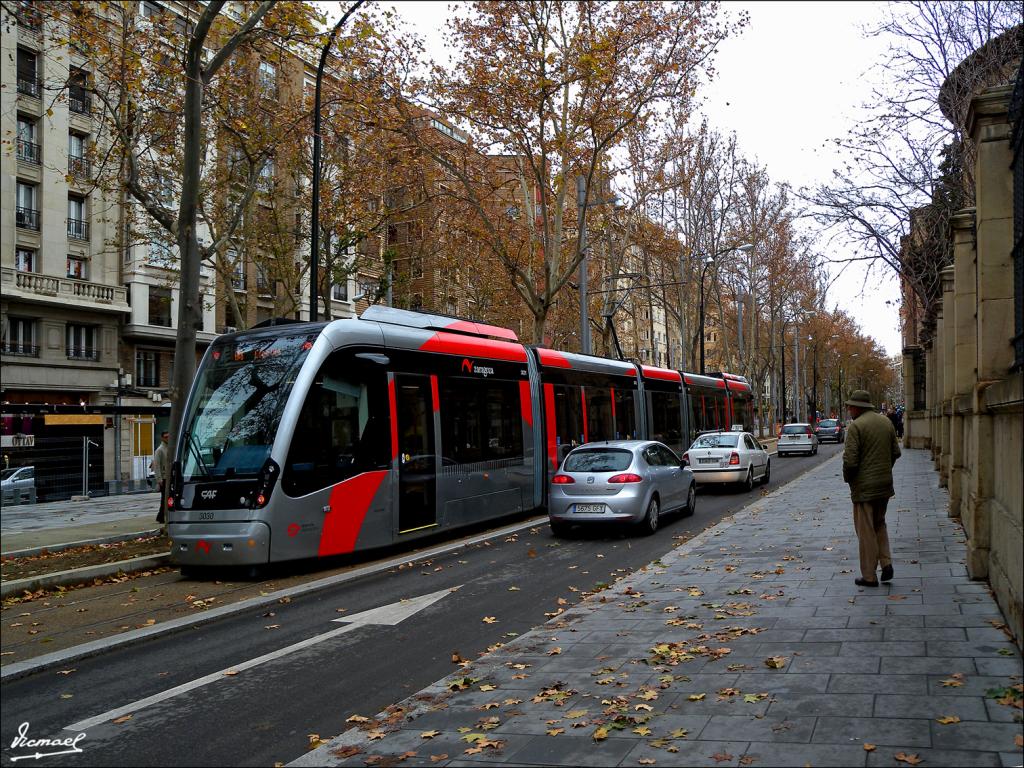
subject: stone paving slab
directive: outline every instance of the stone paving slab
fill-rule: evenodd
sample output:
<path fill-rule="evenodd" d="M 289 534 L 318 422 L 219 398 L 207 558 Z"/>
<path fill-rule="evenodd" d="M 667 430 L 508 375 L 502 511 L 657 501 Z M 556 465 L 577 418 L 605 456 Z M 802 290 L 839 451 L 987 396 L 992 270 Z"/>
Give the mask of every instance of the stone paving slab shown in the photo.
<path fill-rule="evenodd" d="M 393 765 L 478 766 L 485 763 L 562 766 L 703 765 L 895 765 L 897 753 L 921 759 L 921 765 L 1021 765 L 1021 710 L 1004 696 L 1021 683 L 1021 655 L 1003 631 L 1000 612 L 985 587 L 965 577 L 963 531 L 946 516 L 947 501 L 925 452 L 906 450 L 896 469 L 897 497 L 890 502 L 888 523 L 896 567 L 896 580 L 875 590 L 855 587 L 857 548 L 847 490 L 841 481 L 839 460 L 831 460 L 553 619 L 296 760 L 293 765 Z"/>

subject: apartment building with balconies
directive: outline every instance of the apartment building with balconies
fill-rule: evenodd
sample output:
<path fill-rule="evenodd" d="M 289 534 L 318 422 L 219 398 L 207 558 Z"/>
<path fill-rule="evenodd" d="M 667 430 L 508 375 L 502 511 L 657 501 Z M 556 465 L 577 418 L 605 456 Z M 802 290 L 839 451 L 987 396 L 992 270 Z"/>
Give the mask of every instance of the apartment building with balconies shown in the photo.
<path fill-rule="evenodd" d="M 46 13 L 42 4 L 24 2 L 5 5 L 0 36 L 0 131 L 11 140 L 0 153 L 0 318 L 0 357 L 3 369 L 0 399 L 17 403 L 94 403 L 111 401 L 119 367 L 118 338 L 121 321 L 130 308 L 119 264 L 118 229 L 121 221 L 119 200 L 90 184 L 89 147 L 101 141 L 87 86 L 91 74 L 86 61 L 68 41 L 68 31 Z"/>

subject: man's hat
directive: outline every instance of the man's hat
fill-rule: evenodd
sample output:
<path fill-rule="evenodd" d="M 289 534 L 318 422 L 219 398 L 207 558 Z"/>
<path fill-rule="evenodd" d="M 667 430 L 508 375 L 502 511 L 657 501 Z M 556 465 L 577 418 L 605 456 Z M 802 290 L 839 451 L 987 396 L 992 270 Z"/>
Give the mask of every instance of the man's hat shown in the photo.
<path fill-rule="evenodd" d="M 846 406 L 851 406 L 870 409 L 874 408 L 873 404 L 870 400 L 870 395 L 868 391 L 864 390 L 854 390 L 851 395 L 850 399 L 845 402 Z"/>

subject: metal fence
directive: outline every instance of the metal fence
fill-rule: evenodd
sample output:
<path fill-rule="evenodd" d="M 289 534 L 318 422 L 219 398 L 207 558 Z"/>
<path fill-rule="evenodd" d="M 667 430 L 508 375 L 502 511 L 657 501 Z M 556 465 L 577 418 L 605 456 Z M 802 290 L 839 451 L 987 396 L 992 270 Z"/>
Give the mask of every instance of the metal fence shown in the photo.
<path fill-rule="evenodd" d="M 154 489 L 151 461 L 161 431 L 166 428 L 170 408 L 98 406 L 52 406 L 3 404 L 0 408 L 0 504 L 8 505 L 67 500 L 77 496 L 93 497 L 150 491 Z"/>

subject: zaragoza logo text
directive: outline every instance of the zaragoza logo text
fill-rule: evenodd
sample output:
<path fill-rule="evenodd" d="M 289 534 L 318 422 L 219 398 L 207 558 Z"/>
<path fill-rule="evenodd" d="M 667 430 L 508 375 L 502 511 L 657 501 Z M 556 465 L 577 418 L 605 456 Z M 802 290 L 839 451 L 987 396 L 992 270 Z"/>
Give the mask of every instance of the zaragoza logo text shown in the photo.
<path fill-rule="evenodd" d="M 461 370 L 465 372 L 482 375 L 486 377 L 495 373 L 494 369 L 490 367 L 475 365 L 474 362 L 468 359 L 464 359 L 461 366 Z"/>

